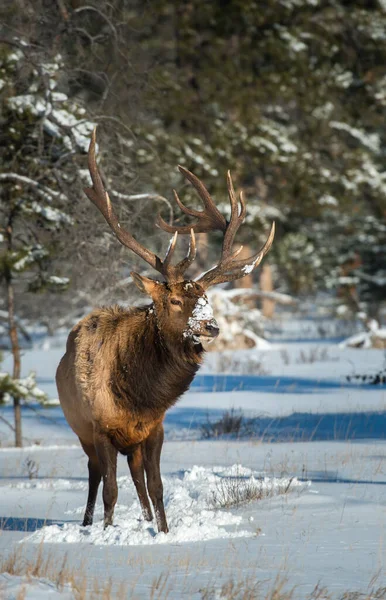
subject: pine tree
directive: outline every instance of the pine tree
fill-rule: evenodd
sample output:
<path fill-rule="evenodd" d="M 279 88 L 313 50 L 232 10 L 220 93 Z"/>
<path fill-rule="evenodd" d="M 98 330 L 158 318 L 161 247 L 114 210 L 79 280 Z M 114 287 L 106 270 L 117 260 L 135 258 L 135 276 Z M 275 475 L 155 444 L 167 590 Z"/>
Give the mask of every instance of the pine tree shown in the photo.
<path fill-rule="evenodd" d="M 21 360 L 17 318 L 18 298 L 27 293 L 40 293 L 49 290 L 57 292 L 66 288 L 69 280 L 52 272 L 52 258 L 55 252 L 60 231 L 73 225 L 73 219 L 68 210 L 69 198 L 62 189 L 57 175 L 58 161 L 80 146 L 85 150 L 92 125 L 76 115 L 76 106 L 67 102 L 66 97 L 56 92 L 56 75 L 60 68 L 60 56 L 56 61 L 39 65 L 40 77 L 28 56 L 28 46 L 21 40 L 14 40 L 15 49 L 4 47 L 1 55 L 0 70 L 2 79 L 1 100 L 2 130 L 1 134 L 0 211 L 0 284 L 5 290 L 5 307 L 8 319 L 8 331 L 13 360 L 13 373 L 1 376 L 1 390 L 12 396 L 15 416 L 15 446 L 22 446 L 21 413 L 21 401 L 30 398 L 42 399 L 45 395 L 37 388 L 32 374 L 25 380 L 21 380 Z"/>

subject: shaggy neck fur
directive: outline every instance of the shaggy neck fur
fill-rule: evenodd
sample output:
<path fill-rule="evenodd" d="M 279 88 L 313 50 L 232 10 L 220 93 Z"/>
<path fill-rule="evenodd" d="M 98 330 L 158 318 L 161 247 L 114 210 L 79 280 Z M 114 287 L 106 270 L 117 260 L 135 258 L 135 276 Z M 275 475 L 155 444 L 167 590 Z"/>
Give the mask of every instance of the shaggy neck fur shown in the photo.
<path fill-rule="evenodd" d="M 184 339 L 182 335 L 172 334 L 166 330 L 158 320 L 154 306 L 142 307 L 123 314 L 118 336 L 115 337 L 117 345 L 110 382 L 111 390 L 117 403 L 123 407 L 127 406 L 139 414 L 145 411 L 155 418 L 161 415 L 176 402 L 181 395 L 188 389 L 202 361 L 203 349 L 200 344 L 194 345 L 190 339 Z"/>

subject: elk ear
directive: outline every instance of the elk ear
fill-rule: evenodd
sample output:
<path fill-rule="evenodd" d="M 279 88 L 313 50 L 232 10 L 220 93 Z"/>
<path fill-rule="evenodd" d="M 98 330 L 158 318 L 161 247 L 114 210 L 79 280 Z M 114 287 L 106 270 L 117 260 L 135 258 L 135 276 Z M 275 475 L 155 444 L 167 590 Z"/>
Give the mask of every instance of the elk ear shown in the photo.
<path fill-rule="evenodd" d="M 140 291 L 152 297 L 156 288 L 159 284 L 159 282 L 146 277 L 142 276 L 135 272 L 131 272 L 130 274 L 135 284 Z"/>

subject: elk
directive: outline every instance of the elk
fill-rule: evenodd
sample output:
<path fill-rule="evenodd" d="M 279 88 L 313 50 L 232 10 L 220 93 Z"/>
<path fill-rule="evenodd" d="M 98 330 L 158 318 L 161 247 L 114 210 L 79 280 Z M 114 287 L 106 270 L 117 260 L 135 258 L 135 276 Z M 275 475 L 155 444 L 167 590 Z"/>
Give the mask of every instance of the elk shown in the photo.
<path fill-rule="evenodd" d="M 117 306 L 96 309 L 74 326 L 68 337 L 66 351 L 58 367 L 56 378 L 60 401 L 66 419 L 77 436 L 88 459 L 89 486 L 83 526 L 92 525 L 94 510 L 99 484 L 103 478 L 104 527 L 111 525 L 118 493 L 116 475 L 118 452 L 126 456 L 131 475 L 138 495 L 144 519 L 151 521 L 153 517 L 149 497 L 153 505 L 158 531 L 168 533 L 163 500 L 163 489 L 160 471 L 160 456 L 164 438 L 163 421 L 166 412 L 189 387 L 203 359 L 205 345 L 220 333 L 205 292 L 210 286 L 240 278 L 257 267 L 270 248 L 274 237 L 274 222 L 266 242 L 255 255 L 243 260 L 237 259 L 240 249 L 233 251 L 235 234 L 245 218 L 246 207 L 242 192 L 237 199 L 229 171 L 227 181 L 231 212 L 229 223 L 218 210 L 204 185 L 193 173 L 180 166 L 179 171 L 193 185 L 204 205 L 201 211 L 185 207 L 174 190 L 174 196 L 180 210 L 197 221 L 189 226 L 169 225 L 158 215 L 157 223 L 160 228 L 174 234 L 164 260 L 138 242 L 119 222 L 101 178 L 95 158 L 96 134 L 94 129 L 88 153 L 88 164 L 93 186 L 84 190 L 93 204 L 97 207 L 120 242 L 140 257 L 164 278 L 161 282 L 132 272 L 131 276 L 139 290 L 151 297 L 151 304 L 128 309 Z M 195 281 L 184 278 L 184 274 L 196 257 L 195 233 L 219 230 L 224 234 L 220 262 Z M 171 264 L 179 234 L 190 234 L 190 244 L 186 257 L 176 264 Z"/>

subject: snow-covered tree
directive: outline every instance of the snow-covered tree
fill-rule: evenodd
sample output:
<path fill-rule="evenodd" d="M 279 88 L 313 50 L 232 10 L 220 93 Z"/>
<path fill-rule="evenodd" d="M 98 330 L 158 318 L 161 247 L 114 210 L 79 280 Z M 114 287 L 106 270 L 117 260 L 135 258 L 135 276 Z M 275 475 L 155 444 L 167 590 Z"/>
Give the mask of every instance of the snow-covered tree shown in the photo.
<path fill-rule="evenodd" d="M 281 290 L 299 294 L 330 287 L 340 294 L 352 285 L 369 312 L 376 312 L 384 292 L 384 258 L 385 182 L 384 159 L 386 90 L 384 33 L 386 18 L 384 3 L 335 0 L 269 0 L 263 5 L 251 0 L 176 3 L 158 0 L 150 8 L 135 0 L 113 0 L 105 5 L 91 0 L 85 6 L 71 0 L 51 3 L 32 3 L 0 8 L 0 22 L 8 20 L 11 26 L 3 35 L 12 41 L 13 30 L 24 32 L 30 58 L 46 53 L 51 64 L 61 55 L 54 103 L 82 103 L 90 120 L 101 124 L 102 164 L 108 174 L 108 187 L 119 192 L 116 196 L 125 215 L 130 215 L 138 231 L 159 250 L 162 238 L 153 234 L 154 215 L 161 208 L 168 217 L 171 208 L 167 201 L 131 200 L 134 193 L 156 192 L 168 198 L 173 185 L 193 204 L 197 201 L 193 191 L 182 183 L 175 168 L 179 161 L 203 179 L 219 203 L 224 198 L 226 169 L 231 168 L 235 183 L 247 193 L 250 216 L 241 241 L 258 246 L 273 217 L 277 222 L 277 236 L 269 258 Z M 72 277 L 74 296 L 79 298 L 82 285 L 85 304 L 97 289 L 88 271 L 82 279 L 75 269 L 84 255 L 93 260 L 89 236 L 83 240 Z M 102 262 L 115 255 L 116 245 L 95 219 L 92 224 L 100 239 L 97 256 Z M 54 139 L 58 121 L 48 116 L 45 135 Z M 121 261 L 115 260 L 117 280 L 125 280 Z M 77 230 L 87 231 L 84 219 L 76 219 Z M 73 180 L 79 201 L 83 183 Z M 356 264 L 355 272 L 348 272 L 350 264 Z M 59 166 L 66 168 L 66 160 L 62 158 Z M 213 259 L 209 245 L 208 263 Z M 16 91 L 15 96 L 30 93 Z"/>
<path fill-rule="evenodd" d="M 2 127 L 0 138 L 0 157 L 1 161 L 0 182 L 0 284 L 5 291 L 4 307 L 7 313 L 9 339 L 14 361 L 13 374 L 2 377 L 2 385 L 13 398 L 15 413 L 15 442 L 17 446 L 22 446 L 21 421 L 21 400 L 29 396 L 38 397 L 32 375 L 28 380 L 21 380 L 21 363 L 18 333 L 17 313 L 19 300 L 26 294 L 43 292 L 47 290 L 57 292 L 65 289 L 69 281 L 68 277 L 62 277 L 53 268 L 53 258 L 60 243 L 61 232 L 70 228 L 74 224 L 63 166 L 78 149 L 85 152 L 92 123 L 85 121 L 77 106 L 69 102 L 66 96 L 56 91 L 57 78 L 61 65 L 61 56 L 56 56 L 54 61 L 37 64 L 30 57 L 28 44 L 16 38 L 12 43 L 3 45 L 0 57 L 0 75 L 1 79 L 0 104 Z"/>

